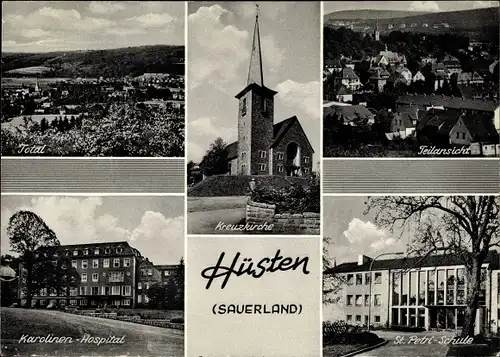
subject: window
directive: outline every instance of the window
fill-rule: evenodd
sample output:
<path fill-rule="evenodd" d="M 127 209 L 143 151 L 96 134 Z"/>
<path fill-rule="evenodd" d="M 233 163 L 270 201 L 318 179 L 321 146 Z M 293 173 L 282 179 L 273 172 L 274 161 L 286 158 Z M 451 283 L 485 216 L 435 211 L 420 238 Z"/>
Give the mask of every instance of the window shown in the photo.
<path fill-rule="evenodd" d="M 356 295 L 355 304 L 357 306 L 362 306 L 363 304 L 363 296 L 361 295 Z"/>
<path fill-rule="evenodd" d="M 146 295 L 144 299 L 144 302 L 147 303 L 149 302 L 149 297 Z"/>
<path fill-rule="evenodd" d="M 120 267 L 120 258 L 114 258 L 113 261 L 113 267 Z"/>
<path fill-rule="evenodd" d="M 381 298 L 380 294 L 375 294 L 374 297 L 374 306 L 381 306 Z"/>
<path fill-rule="evenodd" d="M 82 260 L 82 264 L 81 265 L 82 269 L 87 269 L 88 267 L 88 261 L 86 260 Z"/>
<path fill-rule="evenodd" d="M 304 172 L 305 174 L 309 174 L 309 168 L 304 168 Z"/>
<path fill-rule="evenodd" d="M 279 160 L 283 160 L 284 158 L 284 154 L 282 152 L 278 152 L 277 155 L 277 159 Z"/>
<path fill-rule="evenodd" d="M 365 306 L 369 306 L 370 302 L 370 297 L 369 295 L 365 295 L 364 298 L 364 304 Z"/>
<path fill-rule="evenodd" d="M 80 295 L 87 295 L 87 286 L 80 286 Z"/>
<path fill-rule="evenodd" d="M 242 116 L 246 115 L 247 109 L 247 98 L 243 98 L 243 100 L 241 102 L 241 114 Z"/>
<path fill-rule="evenodd" d="M 246 158 L 246 152 L 242 152 L 241 157 L 242 155 L 242 160 L 245 160 Z"/>
<path fill-rule="evenodd" d="M 347 284 L 349 285 L 353 285 L 354 277 L 354 275 L 352 274 L 347 274 Z"/>
<path fill-rule="evenodd" d="M 171 272 L 169 271 L 164 271 L 164 276 L 170 276 L 171 274 Z"/>
<path fill-rule="evenodd" d="M 89 254 L 89 250 L 88 249 L 84 249 L 84 255 L 88 255 Z"/>
<path fill-rule="evenodd" d="M 110 254 L 111 250 L 110 248 L 105 248 L 105 254 Z"/>
<path fill-rule="evenodd" d="M 119 248 L 116 248 L 116 253 L 120 254 L 121 252 L 122 254 L 123 249 L 121 247 L 117 247 Z"/>
<path fill-rule="evenodd" d="M 351 306 L 353 305 L 353 295 L 347 295 L 346 304 L 346 305 Z"/>
<path fill-rule="evenodd" d="M 263 150 L 260 150 L 259 153 L 259 158 L 261 158 L 265 159 L 267 156 L 267 152 Z"/>
<path fill-rule="evenodd" d="M 137 286 L 138 290 L 140 290 L 142 289 L 142 283 L 140 282 L 138 282 L 138 288 Z"/>
<path fill-rule="evenodd" d="M 109 282 L 123 282 L 124 278 L 124 273 L 122 272 L 111 272 L 109 276 Z"/>
<path fill-rule="evenodd" d="M 242 164 L 241 167 L 241 171 L 244 172 L 245 172 L 246 168 L 246 164 Z"/>
<path fill-rule="evenodd" d="M 122 295 L 127 296 L 131 296 L 131 286 L 129 285 L 125 285 L 127 286 L 122 286 Z"/>
<path fill-rule="evenodd" d="M 465 139 L 465 132 L 463 132 L 462 135 L 462 139 Z"/>
<path fill-rule="evenodd" d="M 259 164 L 259 171 L 265 171 L 266 169 L 266 164 Z"/>
<path fill-rule="evenodd" d="M 98 282 L 98 273 L 93 273 L 92 276 L 92 282 Z"/>
<path fill-rule="evenodd" d="M 123 305 L 128 306 L 130 305 L 130 300 L 129 299 L 125 299 L 124 301 L 123 299 Z"/>
<path fill-rule="evenodd" d="M 91 289 L 91 295 L 99 295 L 99 287 L 97 286 L 92 286 Z"/>
<path fill-rule="evenodd" d="M 265 98 L 262 98 L 262 104 L 263 112 L 266 113 L 267 113 L 268 105 L 267 107 L 267 102 Z"/>
<path fill-rule="evenodd" d="M 71 266 L 73 267 L 71 268 L 77 268 L 77 261 L 76 260 L 72 260 Z"/>
<path fill-rule="evenodd" d="M 130 267 L 130 258 L 124 258 L 124 267 Z"/>
<path fill-rule="evenodd" d="M 357 322 L 361 323 L 361 315 L 356 315 L 356 322 L 359 323 Z"/>
<path fill-rule="evenodd" d="M 348 323 L 351 323 L 352 321 L 352 315 L 347 315 L 346 319 Z"/>
<path fill-rule="evenodd" d="M 112 295 L 120 295 L 120 286 L 112 286 Z"/>
<path fill-rule="evenodd" d="M 375 315 L 375 321 L 376 323 L 380 323 L 381 319 L 379 315 Z"/>
<path fill-rule="evenodd" d="M 73 252 L 73 256 L 77 256 L 78 254 L 78 250 L 74 250 Z"/>
<path fill-rule="evenodd" d="M 149 283 L 147 282 L 145 283 L 144 284 L 144 289 L 147 290 L 149 289 Z"/>
<path fill-rule="evenodd" d="M 370 283 L 370 273 L 365 273 L 365 285 L 369 285 Z"/>
<path fill-rule="evenodd" d="M 356 285 L 362 285 L 362 275 L 363 274 L 360 273 L 356 274 Z"/>
<path fill-rule="evenodd" d="M 82 273 L 81 276 L 81 281 L 83 282 L 87 282 L 87 273 Z"/>
<path fill-rule="evenodd" d="M 75 306 L 77 305 L 77 300 L 73 299 L 71 300 L 70 301 L 70 305 Z"/>
<path fill-rule="evenodd" d="M 278 172 L 283 172 L 284 171 L 284 167 L 285 166 L 281 165 L 276 166 L 278 167 Z"/>
<path fill-rule="evenodd" d="M 99 253 L 99 248 L 95 248 L 94 251 L 94 255 L 98 255 Z"/>
<path fill-rule="evenodd" d="M 461 133 L 457 132 L 456 135 L 456 139 L 459 139 L 459 134 Z"/>
<path fill-rule="evenodd" d="M 103 262 L 103 267 L 105 268 L 109 268 L 110 260 L 108 259 L 104 259 Z"/>
<path fill-rule="evenodd" d="M 376 284 L 381 284 L 382 280 L 382 274 L 381 272 L 377 272 L 375 273 L 374 282 Z"/>
<path fill-rule="evenodd" d="M 150 267 L 147 271 L 148 275 L 148 276 L 152 276 L 153 271 L 152 270 Z"/>
<path fill-rule="evenodd" d="M 137 301 L 139 304 L 142 303 L 142 295 L 138 295 L 138 297 Z"/>
<path fill-rule="evenodd" d="M 94 259 L 93 262 L 93 268 L 98 268 L 99 266 L 99 261 L 98 259 Z"/>
<path fill-rule="evenodd" d="M 77 296 L 78 294 L 78 289 L 74 287 L 72 288 L 70 288 L 70 296 Z"/>
<path fill-rule="evenodd" d="M 304 156 L 304 163 L 309 163 L 310 158 L 308 156 Z"/>

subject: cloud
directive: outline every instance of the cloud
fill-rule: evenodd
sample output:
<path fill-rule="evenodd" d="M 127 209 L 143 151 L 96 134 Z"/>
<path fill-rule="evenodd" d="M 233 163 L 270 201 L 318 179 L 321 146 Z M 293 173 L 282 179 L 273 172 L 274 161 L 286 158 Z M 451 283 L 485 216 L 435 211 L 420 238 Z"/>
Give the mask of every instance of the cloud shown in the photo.
<path fill-rule="evenodd" d="M 121 224 L 119 218 L 110 214 L 98 214 L 98 209 L 103 203 L 103 197 L 89 197 L 85 198 L 75 197 L 44 196 L 32 199 L 31 204 L 11 210 L 10 208 L 2 208 L 2 252 L 9 251 L 6 229 L 9 219 L 15 211 L 22 209 L 31 211 L 40 216 L 55 233 L 61 244 L 78 244 L 111 241 L 127 241 L 143 255 L 156 263 L 176 263 L 184 253 L 184 220 L 183 216 L 168 218 L 159 212 L 145 211 L 139 224 L 135 227 L 128 229 Z"/>
<path fill-rule="evenodd" d="M 237 140 L 237 130 L 224 126 L 223 122 L 214 117 L 201 117 L 197 119 L 189 121 L 188 133 L 189 139 L 189 158 L 198 163 L 201 161 L 209 146 L 202 146 L 197 143 L 211 143 L 220 136 L 227 144 L 229 144 Z"/>
<path fill-rule="evenodd" d="M 283 13 L 285 13 L 290 5 L 290 3 L 284 2 L 259 2 L 259 16 L 264 16 L 273 20 L 277 20 Z M 256 14 L 256 8 L 255 3 L 249 2 L 241 2 L 241 10 L 244 17 L 254 17 Z"/>
<path fill-rule="evenodd" d="M 174 22 L 176 18 L 167 13 L 150 13 L 138 16 L 128 19 L 136 22 L 142 27 L 147 28 L 153 28 L 164 27 Z"/>
<path fill-rule="evenodd" d="M 285 50 L 279 48 L 275 41 L 273 36 L 269 35 L 267 36 L 263 36 L 261 40 L 262 52 L 267 55 L 263 57 L 263 66 L 267 67 L 270 72 L 276 72 L 282 64 L 285 58 Z"/>
<path fill-rule="evenodd" d="M 190 83 L 191 89 L 195 88 L 202 83 L 209 82 L 221 90 L 228 90 L 224 86 L 238 75 L 242 75 L 236 71 L 242 63 L 248 59 L 246 45 L 246 41 L 248 37 L 248 32 L 240 30 L 234 26 L 223 24 L 221 17 L 229 12 L 217 4 L 209 7 L 200 7 L 197 12 L 189 15 L 189 65 Z"/>
<path fill-rule="evenodd" d="M 384 230 L 379 228 L 369 221 L 363 221 L 358 218 L 353 218 L 349 224 L 347 230 L 342 233 L 348 240 L 352 244 L 356 244 L 361 243 L 366 244 L 371 242 L 369 241 L 375 241 L 387 238 L 387 232 Z"/>
<path fill-rule="evenodd" d="M 412 11 L 433 12 L 439 11 L 439 5 L 434 1 L 413 1 L 410 5 L 410 10 Z"/>
<path fill-rule="evenodd" d="M 122 10 L 126 9 L 125 8 L 122 4 L 114 2 L 104 1 L 91 1 L 88 7 L 90 12 L 94 13 L 103 14 L 113 13 Z"/>
<path fill-rule="evenodd" d="M 21 34 L 25 37 L 30 38 L 34 38 L 46 36 L 50 34 L 50 33 L 44 30 L 37 28 L 35 29 L 23 29 L 21 30 Z"/>
<path fill-rule="evenodd" d="M 60 20 L 68 21 L 79 20 L 81 19 L 81 15 L 77 10 L 73 9 L 69 10 L 52 8 L 53 7 L 42 7 L 44 8 L 39 9 L 37 13 L 36 12 L 33 14 L 38 14 L 44 17 L 49 17 Z"/>
<path fill-rule="evenodd" d="M 297 108 L 301 110 L 313 119 L 319 119 L 320 113 L 320 105 L 319 101 L 320 85 L 319 81 L 315 81 L 304 83 L 296 82 L 287 78 L 287 80 L 277 85 L 278 96 L 285 106 L 293 108 Z"/>

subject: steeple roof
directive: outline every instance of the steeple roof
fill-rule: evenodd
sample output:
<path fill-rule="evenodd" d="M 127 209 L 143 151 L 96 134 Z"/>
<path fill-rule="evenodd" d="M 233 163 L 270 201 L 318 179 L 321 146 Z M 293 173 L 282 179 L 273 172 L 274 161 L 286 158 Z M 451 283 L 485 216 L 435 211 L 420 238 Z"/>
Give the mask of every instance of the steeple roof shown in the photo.
<path fill-rule="evenodd" d="M 247 86 L 254 83 L 264 87 L 263 75 L 262 60 L 260 37 L 258 17 L 258 6 L 257 11 L 254 30 L 253 37 L 252 47 L 250 59 L 249 69 L 247 82 Z"/>

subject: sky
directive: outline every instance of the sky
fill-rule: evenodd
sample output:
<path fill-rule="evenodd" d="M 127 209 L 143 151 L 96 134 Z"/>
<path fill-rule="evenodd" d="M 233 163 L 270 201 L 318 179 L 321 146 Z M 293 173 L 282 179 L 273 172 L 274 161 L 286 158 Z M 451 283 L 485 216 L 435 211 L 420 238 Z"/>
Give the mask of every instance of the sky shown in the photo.
<path fill-rule="evenodd" d="M 364 215 L 365 207 L 365 202 L 368 197 L 356 196 L 338 196 L 332 197 L 331 196 L 323 198 L 323 214 L 324 236 L 332 239 L 331 244 L 327 245 L 328 253 L 332 262 L 335 257 L 337 265 L 343 263 L 357 261 L 359 254 L 363 254 L 373 258 L 381 253 L 390 252 L 405 252 L 408 241 L 408 235 L 406 232 L 400 237 L 400 231 L 395 231 L 392 235 L 388 230 L 377 227 L 374 223 L 374 212 Z M 387 255 L 387 259 L 394 258 Z"/>
<path fill-rule="evenodd" d="M 389 10 L 435 12 L 440 12 L 464 10 L 479 8 L 484 8 L 496 6 L 499 6 L 499 1 L 325 1 L 323 7 L 325 14 L 337 11 L 366 9 Z"/>
<path fill-rule="evenodd" d="M 127 241 L 133 247 L 155 264 L 177 264 L 184 255 L 184 198 L 180 196 L 150 196 L 127 196 L 89 196 L 85 197 L 75 196 L 13 196 L 3 195 L 1 201 L 1 254 L 18 255 L 11 252 L 6 230 L 11 216 L 19 210 L 28 210 L 38 214 L 54 232 L 62 245 L 69 244 L 80 244 L 96 242 Z"/>
<path fill-rule="evenodd" d="M 252 37 L 254 28 L 256 10 L 255 2 L 201 3 L 188 3 L 188 98 L 187 155 L 189 160 L 199 163 L 212 142 L 218 137 L 222 137 L 228 144 L 237 140 L 237 123 L 238 101 L 234 96 L 245 88 L 248 72 Z M 275 123 L 296 115 L 304 129 L 315 151 L 315 162 L 319 160 L 320 146 L 320 80 L 321 76 L 320 59 L 320 2 L 261 2 L 259 20 L 261 40 L 264 82 L 265 86 L 279 92 L 274 98 L 275 104 L 274 119 Z"/>
<path fill-rule="evenodd" d="M 52 51 L 104 49 L 148 45 L 184 45 L 185 39 L 184 25 L 185 21 L 185 7 L 184 2 L 143 2 L 135 1 L 131 2 L 85 1 L 3 1 L 2 6 L 2 52 L 48 52 Z"/>

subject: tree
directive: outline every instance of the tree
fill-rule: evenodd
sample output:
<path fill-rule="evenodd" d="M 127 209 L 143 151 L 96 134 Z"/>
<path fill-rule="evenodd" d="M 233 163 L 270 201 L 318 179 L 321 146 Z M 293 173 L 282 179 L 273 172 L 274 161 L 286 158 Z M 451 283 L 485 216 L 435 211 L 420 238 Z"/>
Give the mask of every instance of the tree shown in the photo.
<path fill-rule="evenodd" d="M 55 234 L 39 216 L 30 211 L 20 210 L 10 217 L 7 229 L 7 235 L 9 238 L 12 251 L 20 254 L 20 259 L 23 265 L 26 270 L 27 306 L 31 308 L 31 302 L 33 293 L 38 287 L 39 279 L 41 275 L 39 267 L 37 263 L 36 251 L 42 247 L 49 247 L 60 246 L 60 243 Z"/>
<path fill-rule="evenodd" d="M 324 305 L 337 304 L 341 301 L 341 297 L 340 293 L 345 283 L 344 279 L 331 270 L 335 267 L 335 262 L 332 263 L 332 258 L 329 251 L 328 246 L 331 246 L 333 242 L 330 237 L 323 237 L 323 291 L 322 296 Z"/>
<path fill-rule="evenodd" d="M 480 292 L 481 274 L 481 266 L 485 261 L 491 249 L 500 247 L 499 235 L 500 231 L 500 197 L 490 196 L 460 196 L 392 197 L 370 197 L 366 203 L 366 212 L 375 211 L 375 223 L 381 227 L 387 227 L 391 229 L 401 229 L 401 235 L 411 227 L 414 236 L 409 245 L 409 253 L 426 254 L 439 250 L 443 250 L 445 254 L 450 254 L 458 257 L 465 267 L 465 274 L 468 284 L 466 300 L 465 322 L 462 331 L 462 336 L 472 336 L 474 332 L 474 326 Z"/>
<path fill-rule="evenodd" d="M 149 304 L 151 307 L 160 308 L 164 308 L 164 306 L 166 298 L 166 291 L 165 286 L 159 283 L 153 285 L 147 290 L 147 295 L 149 299 Z"/>
<path fill-rule="evenodd" d="M 177 309 L 184 310 L 184 295 L 185 273 L 185 269 L 184 260 L 185 259 L 181 258 L 176 274 L 174 276 L 174 281 L 177 287 L 176 301 L 175 308 Z"/>
<path fill-rule="evenodd" d="M 210 149 L 206 151 L 206 153 L 202 161 L 202 167 L 204 172 L 207 176 L 224 174 L 228 172 L 227 159 L 227 155 L 226 144 L 223 139 L 219 137 L 210 145 Z"/>

